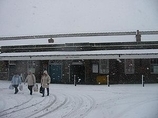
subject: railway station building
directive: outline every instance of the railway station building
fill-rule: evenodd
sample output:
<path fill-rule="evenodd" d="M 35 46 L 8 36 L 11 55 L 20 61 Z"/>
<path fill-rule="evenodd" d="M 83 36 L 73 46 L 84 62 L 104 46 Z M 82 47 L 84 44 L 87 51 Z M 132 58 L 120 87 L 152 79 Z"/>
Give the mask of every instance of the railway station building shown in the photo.
<path fill-rule="evenodd" d="M 48 70 L 48 72 L 51 78 L 51 83 L 70 84 L 74 84 L 74 78 L 76 78 L 78 84 L 107 84 L 107 75 L 110 80 L 110 84 L 137 84 L 141 83 L 143 75 L 145 83 L 158 83 L 158 41 L 141 41 L 141 35 L 136 31 L 136 40 L 133 42 L 98 42 L 94 43 L 88 42 L 74 43 L 54 44 L 53 42 L 48 44 L 40 45 L 27 45 L 5 46 L 1 46 L 0 61 L 0 79 L 6 80 L 10 80 L 13 75 L 14 71 L 18 71 L 21 76 L 25 79 L 25 78 L 29 69 L 35 74 L 38 83 L 44 70 Z M 49 43 L 53 39 L 49 39 Z M 97 41 L 97 35 L 96 38 Z"/>

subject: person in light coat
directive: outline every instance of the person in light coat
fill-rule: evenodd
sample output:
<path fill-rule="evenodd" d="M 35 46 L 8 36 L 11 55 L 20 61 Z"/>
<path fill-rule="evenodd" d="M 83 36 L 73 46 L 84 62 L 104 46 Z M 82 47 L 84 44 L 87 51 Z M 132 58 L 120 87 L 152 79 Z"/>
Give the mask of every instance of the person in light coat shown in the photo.
<path fill-rule="evenodd" d="M 12 85 L 15 89 L 15 93 L 13 94 L 17 94 L 19 90 L 18 89 L 19 84 L 21 84 L 21 78 L 16 71 L 14 76 L 13 76 L 11 81 Z"/>
<path fill-rule="evenodd" d="M 25 80 L 25 84 L 27 81 L 28 85 L 28 88 L 30 92 L 30 95 L 32 95 L 33 89 L 32 91 L 34 84 L 35 86 L 36 80 L 36 78 L 34 74 L 30 71 L 29 71 L 27 76 Z"/>
<path fill-rule="evenodd" d="M 49 76 L 47 71 L 45 70 L 43 73 L 42 77 L 41 78 L 41 85 L 43 89 L 42 92 L 43 96 L 41 97 L 44 97 L 45 91 L 45 87 L 47 90 L 47 96 L 49 96 L 49 85 L 51 81 L 50 76 Z"/>

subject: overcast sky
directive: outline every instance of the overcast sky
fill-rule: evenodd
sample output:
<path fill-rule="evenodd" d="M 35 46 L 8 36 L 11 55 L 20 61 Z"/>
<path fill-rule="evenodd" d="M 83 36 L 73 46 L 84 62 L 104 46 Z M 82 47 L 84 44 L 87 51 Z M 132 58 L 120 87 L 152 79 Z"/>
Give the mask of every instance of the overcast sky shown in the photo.
<path fill-rule="evenodd" d="M 81 0 L 39 0 L 0 0 L 0 37 L 5 36 L 10 36 L 31 35 L 46 34 L 67 33 L 71 33 L 92 32 L 103 32 L 120 31 L 153 30 L 158 30 L 158 0 Z M 57 42 L 61 43 L 59 40 Z M 56 39 L 55 42 L 56 44 Z M 1 44 L 2 46 L 2 41 Z"/>

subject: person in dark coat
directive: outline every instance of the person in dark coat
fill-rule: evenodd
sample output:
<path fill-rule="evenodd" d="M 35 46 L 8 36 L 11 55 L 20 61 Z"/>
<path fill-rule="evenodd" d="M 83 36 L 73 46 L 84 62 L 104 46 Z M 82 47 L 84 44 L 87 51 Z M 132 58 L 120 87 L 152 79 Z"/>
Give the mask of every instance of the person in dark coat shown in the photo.
<path fill-rule="evenodd" d="M 21 77 L 17 74 L 19 73 L 15 72 L 15 76 L 14 74 L 11 81 L 13 87 L 15 88 L 15 93 L 13 94 L 17 94 L 19 90 L 18 89 L 19 84 L 21 84 Z"/>
<path fill-rule="evenodd" d="M 42 92 L 43 96 L 41 97 L 44 97 L 45 91 L 45 87 L 47 90 L 47 96 L 49 96 L 49 85 L 51 81 L 50 76 L 49 76 L 47 71 L 45 70 L 43 73 L 42 77 L 41 78 L 41 85 L 43 89 Z"/>

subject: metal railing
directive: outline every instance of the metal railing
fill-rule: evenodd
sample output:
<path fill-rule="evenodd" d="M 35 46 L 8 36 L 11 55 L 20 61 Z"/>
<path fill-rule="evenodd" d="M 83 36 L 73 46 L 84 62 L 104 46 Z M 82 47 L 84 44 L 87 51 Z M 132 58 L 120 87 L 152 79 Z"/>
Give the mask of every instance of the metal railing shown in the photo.
<path fill-rule="evenodd" d="M 100 32 L 96 33 L 79 33 L 63 34 L 58 34 L 42 35 L 38 35 L 22 36 L 6 37 L 0 37 L 0 41 L 5 40 L 19 40 L 30 39 L 34 39 L 49 38 L 59 38 L 74 37 L 85 37 L 100 36 L 115 36 L 130 35 L 136 35 L 137 32 L 133 31 L 129 32 L 102 32 L 98 33 Z M 158 31 L 139 31 L 140 35 L 158 35 Z"/>

